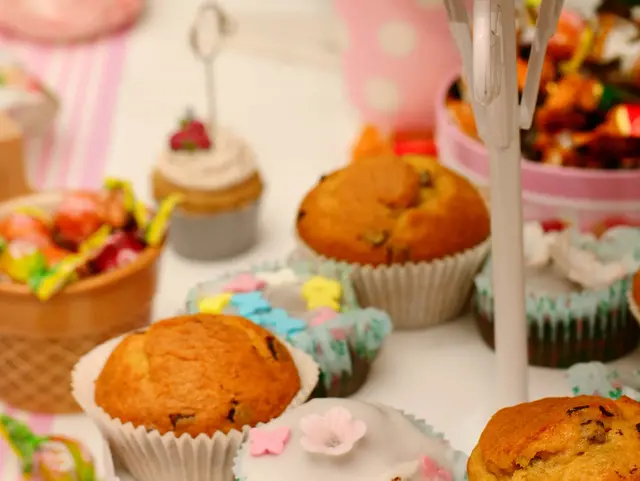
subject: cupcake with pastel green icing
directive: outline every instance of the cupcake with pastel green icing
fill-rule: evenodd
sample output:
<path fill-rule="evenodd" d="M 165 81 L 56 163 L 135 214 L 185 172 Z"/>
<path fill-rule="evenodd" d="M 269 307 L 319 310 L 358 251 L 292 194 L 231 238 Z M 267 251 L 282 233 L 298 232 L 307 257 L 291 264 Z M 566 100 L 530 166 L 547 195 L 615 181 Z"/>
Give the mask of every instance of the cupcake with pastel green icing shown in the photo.
<path fill-rule="evenodd" d="M 329 263 L 294 262 L 290 263 L 269 263 L 198 284 L 189 291 L 186 308 L 188 313 L 206 312 L 240 315 L 270 330 L 292 345 L 314 357 L 321 370 L 320 379 L 314 395 L 318 397 L 330 396 L 341 397 L 350 395 L 357 391 L 365 382 L 371 366 L 392 326 L 389 316 L 383 311 L 373 308 L 362 309 L 359 305 L 351 282 L 349 270 Z"/>
<path fill-rule="evenodd" d="M 312 400 L 266 424 L 252 429 L 247 440 L 240 449 L 235 461 L 234 473 L 237 481 L 341 481 L 465 481 L 467 456 L 451 447 L 444 438 L 421 420 L 390 407 L 347 399 L 326 398 Z"/>
<path fill-rule="evenodd" d="M 547 233 L 539 223 L 527 223 L 524 229 L 525 263 L 526 315 L 529 331 L 529 360 L 532 365 L 564 368 L 579 362 L 598 361 L 606 362 L 619 358 L 632 351 L 638 344 L 640 329 L 630 314 L 627 296 L 633 274 L 640 264 L 640 228 L 618 227 L 608 230 L 598 238 L 569 229 Z M 491 271 L 491 258 L 475 280 L 475 289 L 472 307 L 483 338 L 492 348 L 494 330 L 493 289 Z"/>

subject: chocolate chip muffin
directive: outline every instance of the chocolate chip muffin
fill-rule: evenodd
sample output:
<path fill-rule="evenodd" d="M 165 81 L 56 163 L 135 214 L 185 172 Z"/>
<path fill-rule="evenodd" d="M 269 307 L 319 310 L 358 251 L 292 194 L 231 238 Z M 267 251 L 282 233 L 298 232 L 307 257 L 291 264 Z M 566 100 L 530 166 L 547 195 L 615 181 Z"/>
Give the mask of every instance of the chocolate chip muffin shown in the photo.
<path fill-rule="evenodd" d="M 619 480 L 640 481 L 640 403 L 624 396 L 616 401 L 594 396 L 580 396 L 571 398 L 548 398 L 504 409 L 495 414 L 486 427 L 468 462 L 469 481 L 505 481 L 509 480 L 544 481 L 610 481 Z"/>
<path fill-rule="evenodd" d="M 421 327 L 451 319 L 459 314 L 470 292 L 474 276 L 487 254 L 490 222 L 487 206 L 480 194 L 469 181 L 441 165 L 435 158 L 384 154 L 362 159 L 324 177 L 303 199 L 297 215 L 297 233 L 305 251 L 311 255 L 352 265 L 359 296 L 365 306 L 376 307 L 389 312 L 397 328 Z M 397 292 L 402 283 L 403 293 Z"/>
<path fill-rule="evenodd" d="M 185 433 L 195 437 L 201 434 L 211 435 L 219 431 L 225 433 L 247 425 L 252 426 L 279 416 L 291 402 L 300 389 L 300 380 L 296 366 L 287 348 L 270 332 L 242 317 L 225 315 L 198 314 L 169 319 L 153 324 L 147 331 L 128 335 L 113 351 L 96 382 L 95 400 L 111 417 L 162 433 L 174 432 L 177 437 Z"/>
<path fill-rule="evenodd" d="M 428 157 L 383 155 L 355 162 L 323 178 L 305 197 L 298 212 L 297 233 L 307 246 L 323 256 L 342 261 L 376 266 L 386 264 L 430 261 L 446 257 L 476 246 L 488 238 L 490 231 L 489 215 L 486 205 L 478 191 L 464 178 L 444 167 L 437 160 Z"/>

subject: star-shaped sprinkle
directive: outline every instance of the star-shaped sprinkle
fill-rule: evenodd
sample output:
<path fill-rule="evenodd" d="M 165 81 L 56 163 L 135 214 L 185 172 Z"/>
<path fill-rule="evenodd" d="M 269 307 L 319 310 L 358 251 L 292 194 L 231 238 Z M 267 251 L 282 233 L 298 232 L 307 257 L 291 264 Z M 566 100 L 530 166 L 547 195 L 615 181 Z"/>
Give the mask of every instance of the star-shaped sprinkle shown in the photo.
<path fill-rule="evenodd" d="M 233 293 L 248 293 L 262 290 L 265 286 L 265 281 L 258 279 L 253 274 L 243 273 L 235 277 L 222 288 L 223 291 Z"/>
<path fill-rule="evenodd" d="M 258 291 L 254 292 L 233 294 L 229 303 L 234 307 L 235 307 L 239 315 L 245 317 L 271 310 L 271 307 L 269 303 L 263 296 L 261 292 Z"/>
<path fill-rule="evenodd" d="M 256 274 L 256 278 L 263 281 L 271 286 L 280 286 L 285 285 L 292 284 L 296 283 L 299 279 L 296 273 L 290 268 L 285 268 L 272 272 L 261 272 Z"/>
<path fill-rule="evenodd" d="M 314 276 L 305 282 L 302 288 L 302 292 L 304 296 L 307 296 L 318 292 L 322 292 L 328 296 L 335 298 L 340 298 L 342 291 L 342 285 L 336 280 L 321 276 Z"/>
<path fill-rule="evenodd" d="M 208 297 L 201 299 L 198 305 L 199 311 L 203 313 L 215 314 L 219 314 L 223 312 L 225 308 L 229 303 L 232 297 L 232 293 L 223 293 L 214 296 Z"/>
<path fill-rule="evenodd" d="M 342 292 L 342 286 L 338 281 L 320 276 L 314 276 L 305 283 L 302 288 L 302 296 L 306 299 L 308 310 L 313 310 L 324 307 L 328 307 L 335 311 L 340 311 L 340 300 Z"/>
<path fill-rule="evenodd" d="M 289 440 L 291 432 L 289 427 L 284 426 L 270 430 L 253 428 L 250 432 L 249 437 L 249 441 L 250 455 L 256 457 L 264 455 L 279 455 L 283 453 L 286 445 Z"/>
<path fill-rule="evenodd" d="M 278 308 L 259 314 L 257 316 L 260 320 L 259 324 L 272 330 L 285 337 L 307 329 L 307 325 L 304 321 L 291 317 L 288 312 L 283 309 Z"/>
<path fill-rule="evenodd" d="M 321 307 L 316 309 L 314 313 L 314 317 L 310 320 L 310 326 L 317 326 L 321 325 L 330 320 L 338 316 L 338 312 L 328 307 Z"/>

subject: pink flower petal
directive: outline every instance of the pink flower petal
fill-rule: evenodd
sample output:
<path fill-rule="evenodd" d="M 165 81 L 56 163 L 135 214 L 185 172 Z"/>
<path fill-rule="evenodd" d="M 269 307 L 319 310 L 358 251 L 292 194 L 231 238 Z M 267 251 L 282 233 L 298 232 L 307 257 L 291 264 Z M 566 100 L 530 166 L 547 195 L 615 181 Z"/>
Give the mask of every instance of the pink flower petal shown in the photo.
<path fill-rule="evenodd" d="M 312 327 L 321 325 L 334 318 L 337 317 L 338 313 L 329 307 L 321 307 L 315 310 L 315 316 L 311 320 L 309 324 Z"/>
<path fill-rule="evenodd" d="M 266 286 L 265 282 L 248 273 L 240 274 L 230 281 L 222 288 L 224 292 L 239 293 L 247 293 L 261 290 Z"/>
<path fill-rule="evenodd" d="M 255 428 L 250 431 L 249 443 L 250 455 L 256 457 L 268 454 L 279 455 L 283 453 L 286 445 L 290 437 L 291 430 L 285 426 L 269 430 L 257 429 Z"/>

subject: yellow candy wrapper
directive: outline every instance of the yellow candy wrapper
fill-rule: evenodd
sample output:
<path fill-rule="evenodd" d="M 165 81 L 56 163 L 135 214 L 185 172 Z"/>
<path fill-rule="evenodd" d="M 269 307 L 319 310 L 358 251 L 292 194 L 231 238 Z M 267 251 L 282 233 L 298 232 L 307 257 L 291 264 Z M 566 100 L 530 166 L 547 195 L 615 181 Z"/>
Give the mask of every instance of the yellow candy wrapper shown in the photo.
<path fill-rule="evenodd" d="M 0 270 L 10 277 L 13 280 L 17 282 L 26 282 L 33 276 L 45 271 L 47 266 L 47 260 L 43 253 L 36 248 L 32 243 L 24 241 L 13 241 L 7 245 L 0 255 Z"/>
<path fill-rule="evenodd" d="M 89 259 L 86 255 L 80 254 L 75 254 L 69 256 L 58 263 L 53 270 L 37 279 L 33 279 L 30 285 L 36 295 L 41 301 L 45 301 L 49 299 L 67 285 L 77 279 L 76 270 L 88 263 Z"/>
<path fill-rule="evenodd" d="M 150 210 L 144 203 L 140 201 L 136 201 L 134 207 L 133 214 L 136 224 L 141 231 L 145 232 L 148 226 L 151 219 L 151 214 Z"/>
<path fill-rule="evenodd" d="M 124 198 L 123 200 L 125 208 L 128 213 L 135 213 L 136 198 L 132 186 L 130 182 L 114 178 L 106 178 L 104 184 L 104 188 L 108 190 L 122 190 Z"/>
<path fill-rule="evenodd" d="M 23 206 L 15 209 L 14 212 L 24 214 L 31 217 L 35 218 L 41 221 L 47 225 L 50 225 L 52 221 L 51 215 L 42 210 L 35 207 L 29 206 Z"/>
<path fill-rule="evenodd" d="M 79 253 L 86 257 L 87 261 L 93 259 L 102 252 L 103 249 L 109 241 L 112 231 L 111 225 L 104 225 L 93 234 L 79 246 Z"/>
<path fill-rule="evenodd" d="M 181 203 L 184 197 L 182 194 L 172 194 L 165 198 L 161 203 L 153 219 L 151 220 L 145 233 L 145 241 L 150 246 L 156 246 L 161 243 L 168 229 L 170 218 L 174 209 Z"/>

